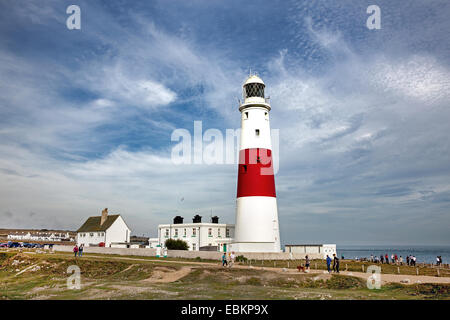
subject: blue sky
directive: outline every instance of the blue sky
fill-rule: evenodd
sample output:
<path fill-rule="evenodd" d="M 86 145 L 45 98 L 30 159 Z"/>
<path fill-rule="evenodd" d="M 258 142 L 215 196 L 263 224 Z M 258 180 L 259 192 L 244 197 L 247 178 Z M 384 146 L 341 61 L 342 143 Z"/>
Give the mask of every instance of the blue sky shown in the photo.
<path fill-rule="evenodd" d="M 385 244 L 448 244 L 450 240 L 450 145 L 449 141 L 450 99 L 450 2 L 442 1 L 212 1 L 6 1 L 0 3 L 0 219 L 2 227 L 78 228 L 86 217 L 100 213 L 104 207 L 123 215 L 135 234 L 156 235 L 156 226 L 179 214 L 189 220 L 196 212 L 208 219 L 211 211 L 223 221 L 234 224 L 237 167 L 233 165 L 175 165 L 169 160 L 174 143 L 169 140 L 174 129 L 185 128 L 193 132 L 193 120 L 201 120 L 204 128 L 239 128 L 240 122 L 237 100 L 241 94 L 241 86 L 250 68 L 263 78 L 272 101 L 271 126 L 280 130 L 279 170 L 276 181 L 282 243 L 320 242 Z M 373 3 L 381 8 L 381 30 L 366 29 L 367 7 Z M 81 30 L 68 30 L 66 8 L 73 3 L 81 7 Z"/>

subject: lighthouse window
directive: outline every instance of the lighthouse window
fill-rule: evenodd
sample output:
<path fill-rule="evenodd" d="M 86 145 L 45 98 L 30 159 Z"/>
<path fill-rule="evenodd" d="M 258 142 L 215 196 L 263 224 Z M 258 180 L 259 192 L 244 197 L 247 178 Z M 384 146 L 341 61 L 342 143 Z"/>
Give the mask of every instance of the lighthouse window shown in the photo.
<path fill-rule="evenodd" d="M 264 98 L 264 84 L 258 83 L 250 83 L 244 86 L 245 90 L 245 98 L 252 97 L 259 97 Z"/>
<path fill-rule="evenodd" d="M 260 130 L 259 129 L 255 129 L 255 133 L 257 137 L 258 136 L 260 135 Z"/>
<path fill-rule="evenodd" d="M 245 112 L 245 119 L 248 119 L 248 112 Z"/>
<path fill-rule="evenodd" d="M 242 168 L 241 172 L 243 173 L 247 173 L 247 165 L 242 165 L 241 168 Z"/>
<path fill-rule="evenodd" d="M 268 112 L 265 112 L 265 119 L 268 120 Z"/>

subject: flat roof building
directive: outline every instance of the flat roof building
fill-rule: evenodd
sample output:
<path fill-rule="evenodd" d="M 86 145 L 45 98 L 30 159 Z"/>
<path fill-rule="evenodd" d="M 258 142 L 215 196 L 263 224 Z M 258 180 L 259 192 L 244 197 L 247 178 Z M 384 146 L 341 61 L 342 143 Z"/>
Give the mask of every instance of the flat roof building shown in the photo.
<path fill-rule="evenodd" d="M 234 235 L 234 224 L 229 224 L 219 223 L 219 218 L 216 216 L 211 218 L 211 222 L 201 222 L 202 216 L 196 215 L 193 219 L 193 223 L 183 223 L 184 218 L 178 216 L 174 218 L 174 224 L 160 224 L 158 227 L 158 238 L 160 247 L 164 247 L 165 241 L 169 239 L 181 239 L 188 243 L 188 250 L 193 251 L 215 251 L 226 252 L 229 247 L 229 243 L 232 242 Z"/>

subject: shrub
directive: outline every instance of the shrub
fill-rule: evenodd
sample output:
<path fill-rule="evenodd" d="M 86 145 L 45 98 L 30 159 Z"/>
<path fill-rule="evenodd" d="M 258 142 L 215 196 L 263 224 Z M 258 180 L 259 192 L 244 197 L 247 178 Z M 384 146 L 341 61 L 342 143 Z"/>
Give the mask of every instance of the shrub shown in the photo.
<path fill-rule="evenodd" d="M 244 262 L 244 263 L 248 261 L 248 259 L 242 255 L 238 255 L 240 256 L 237 256 L 235 260 L 237 261 L 235 262 Z"/>
<path fill-rule="evenodd" d="M 166 246 L 168 250 L 188 250 L 188 244 L 187 242 L 180 239 L 167 239 L 165 242 L 165 248 Z"/>
<path fill-rule="evenodd" d="M 340 275 L 332 275 L 332 278 L 326 281 L 326 287 L 330 289 L 344 289 L 359 288 L 363 288 L 367 285 L 366 284 L 362 279 L 356 277 Z"/>

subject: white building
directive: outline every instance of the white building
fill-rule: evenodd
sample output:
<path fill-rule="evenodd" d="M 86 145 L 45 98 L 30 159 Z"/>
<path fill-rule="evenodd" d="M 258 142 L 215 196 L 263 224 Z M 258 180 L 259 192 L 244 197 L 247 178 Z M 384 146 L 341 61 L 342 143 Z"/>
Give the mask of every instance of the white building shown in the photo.
<path fill-rule="evenodd" d="M 183 223 L 183 218 L 179 217 L 175 217 L 173 224 L 162 224 L 158 226 L 158 232 L 159 246 L 164 247 L 166 239 L 180 239 L 186 241 L 188 244 L 190 251 L 209 250 L 209 251 L 214 250 L 222 252 L 229 251 L 229 243 L 233 240 L 234 234 L 234 224 L 222 224 L 218 223 L 218 217 L 213 217 L 212 222 L 208 223 L 201 222 L 201 217 L 197 215 L 193 218 L 193 223 Z M 152 246 L 156 245 L 153 241 Z"/>
<path fill-rule="evenodd" d="M 336 244 L 296 244 L 294 245 L 285 245 L 285 252 L 289 253 L 311 255 L 313 258 L 317 256 L 323 257 L 323 259 L 326 259 L 327 255 L 331 258 L 333 258 L 333 254 L 337 254 L 336 248 Z"/>
<path fill-rule="evenodd" d="M 18 233 L 8 234 L 7 239 L 12 240 L 20 240 L 43 241 L 50 241 L 54 242 L 65 241 L 71 241 L 75 240 L 69 236 L 71 235 L 67 232 L 65 233 L 43 232 L 32 232 L 34 233 L 28 232 L 20 232 L 22 233 Z"/>
<path fill-rule="evenodd" d="M 116 244 L 129 243 L 130 239 L 131 230 L 120 215 L 108 215 L 108 210 L 107 208 L 102 211 L 102 216 L 97 216 L 89 217 L 86 221 L 77 231 L 77 244 L 78 246 L 82 244 L 86 247 L 91 246 L 101 246 L 110 247 Z"/>
<path fill-rule="evenodd" d="M 160 243 L 160 242 L 159 238 L 150 238 L 148 239 L 149 245 L 148 243 L 148 248 L 156 248 Z"/>

